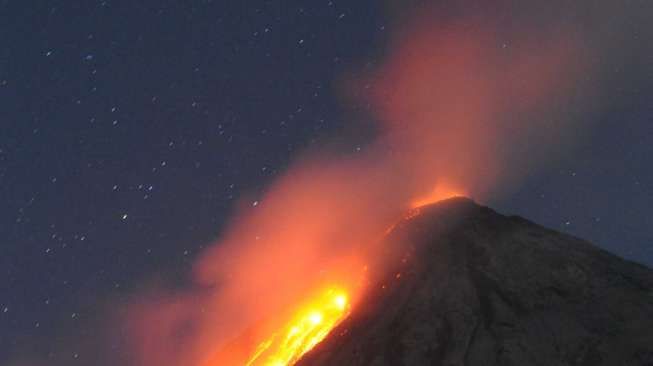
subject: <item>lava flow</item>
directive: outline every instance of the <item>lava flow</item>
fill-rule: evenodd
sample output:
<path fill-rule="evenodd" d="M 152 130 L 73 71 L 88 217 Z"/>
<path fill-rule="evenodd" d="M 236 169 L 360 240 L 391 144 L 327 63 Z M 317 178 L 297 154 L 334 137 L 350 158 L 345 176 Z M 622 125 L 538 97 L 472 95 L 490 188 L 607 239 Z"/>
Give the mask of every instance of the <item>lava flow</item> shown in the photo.
<path fill-rule="evenodd" d="M 138 366 L 231 366 L 292 365 L 330 333 L 362 300 L 366 286 L 379 280 L 405 252 L 401 242 L 388 244 L 378 237 L 392 230 L 397 219 L 418 214 L 421 206 L 461 194 L 483 200 L 513 181 L 529 155 L 548 157 L 543 152 L 575 125 L 563 129 L 551 124 L 552 118 L 539 118 L 540 111 L 558 106 L 573 85 L 577 53 L 582 51 L 572 35 L 559 39 L 548 32 L 513 39 L 510 49 L 495 46 L 503 44 L 502 31 L 484 22 L 441 25 L 428 17 L 418 17 L 388 45 L 388 56 L 370 74 L 346 83 L 345 91 L 370 107 L 376 122 L 375 137 L 363 148 L 350 155 L 328 149 L 311 150 L 298 159 L 265 190 L 253 197 L 242 197 L 216 243 L 202 253 L 193 267 L 191 286 L 183 291 L 155 286 L 153 293 L 132 305 L 127 316 Z M 373 268 L 359 284 L 358 268 Z"/>
<path fill-rule="evenodd" d="M 298 309 L 293 318 L 284 326 L 280 332 L 274 334 L 268 339 L 260 343 L 246 365 L 251 366 L 259 365 L 264 366 L 279 366 L 292 365 L 297 361 L 307 352 L 324 339 L 335 326 L 347 316 L 350 306 L 348 296 L 344 291 L 337 289 L 329 289 L 320 295 L 314 300 Z"/>

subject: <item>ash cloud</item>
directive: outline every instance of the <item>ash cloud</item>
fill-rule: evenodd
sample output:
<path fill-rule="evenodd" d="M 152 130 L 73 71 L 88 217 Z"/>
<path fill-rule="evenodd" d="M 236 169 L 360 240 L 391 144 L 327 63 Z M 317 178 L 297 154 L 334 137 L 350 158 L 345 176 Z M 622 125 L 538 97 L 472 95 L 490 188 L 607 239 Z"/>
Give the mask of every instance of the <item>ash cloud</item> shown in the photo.
<path fill-rule="evenodd" d="M 361 152 L 345 157 L 317 151 L 301 157 L 269 188 L 257 207 L 242 207 L 234 216 L 220 239 L 203 254 L 193 271 L 193 286 L 184 292 L 162 289 L 166 286 L 155 286 L 128 303 L 129 314 L 124 317 L 135 356 L 131 363 L 140 366 L 192 365 L 205 366 L 219 365 L 219 350 L 260 320 L 273 317 L 315 287 L 327 282 L 354 283 L 361 267 L 380 258 L 370 258 L 384 229 L 415 202 L 426 202 L 461 193 L 483 200 L 504 194 L 526 174 L 560 156 L 585 132 L 594 106 L 588 101 L 602 98 L 601 90 L 611 81 L 600 78 L 600 71 L 616 63 L 613 53 L 631 48 L 632 42 L 623 43 L 618 29 L 626 25 L 636 4 L 624 8 L 612 3 L 579 4 L 499 1 L 495 3 L 462 1 L 429 6 L 387 3 L 394 15 L 394 31 L 384 56 L 375 70 L 347 78 L 343 88 L 349 102 L 369 105 L 371 117 L 377 122 L 377 137 Z M 649 28 L 641 36 L 650 37 Z"/>
<path fill-rule="evenodd" d="M 417 200 L 437 200 L 457 192 L 483 199 L 497 193 L 497 188 L 519 175 L 512 169 L 519 164 L 540 164 L 538 160 L 515 156 L 514 145 L 528 146 L 529 154 L 549 155 L 557 149 L 556 139 L 577 127 L 570 121 L 552 122 L 541 115 L 558 107 L 574 95 L 574 87 L 585 70 L 581 67 L 587 54 L 580 36 L 572 27 L 529 31 L 513 36 L 509 45 L 505 45 L 495 21 L 471 16 L 444 23 L 436 22 L 427 11 L 425 15 L 411 16 L 390 42 L 387 54 L 377 69 L 368 74 L 348 80 L 346 90 L 354 103 L 368 103 L 378 126 L 376 140 L 361 152 L 347 157 L 316 153 L 302 157 L 269 189 L 256 207 L 248 207 L 238 212 L 220 240 L 205 253 L 194 269 L 197 285 L 211 289 L 200 295 L 179 296 L 174 294 L 138 305 L 133 319 L 141 365 L 217 365 L 225 362 L 220 350 L 259 321 L 277 316 L 307 293 L 325 283 L 341 283 L 356 294 L 359 290 L 352 285 L 361 268 L 371 262 L 381 266 L 384 258 L 373 258 L 379 235 Z M 246 349 L 232 352 L 247 354 Z"/>

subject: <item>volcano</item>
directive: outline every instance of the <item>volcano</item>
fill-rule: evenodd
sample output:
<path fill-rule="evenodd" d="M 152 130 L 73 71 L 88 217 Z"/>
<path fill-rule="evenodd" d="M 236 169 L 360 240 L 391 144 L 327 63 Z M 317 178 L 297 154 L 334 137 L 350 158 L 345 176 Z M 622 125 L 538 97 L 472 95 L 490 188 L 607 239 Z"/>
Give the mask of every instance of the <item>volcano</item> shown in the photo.
<path fill-rule="evenodd" d="M 370 289 L 347 319 L 334 328 L 326 338 L 296 364 L 301 366 L 340 365 L 584 365 L 653 365 L 653 270 L 610 254 L 583 240 L 547 229 L 517 216 L 504 216 L 464 198 L 453 198 L 418 209 L 394 227 L 386 237 L 387 248 L 398 249 L 395 262 Z"/>

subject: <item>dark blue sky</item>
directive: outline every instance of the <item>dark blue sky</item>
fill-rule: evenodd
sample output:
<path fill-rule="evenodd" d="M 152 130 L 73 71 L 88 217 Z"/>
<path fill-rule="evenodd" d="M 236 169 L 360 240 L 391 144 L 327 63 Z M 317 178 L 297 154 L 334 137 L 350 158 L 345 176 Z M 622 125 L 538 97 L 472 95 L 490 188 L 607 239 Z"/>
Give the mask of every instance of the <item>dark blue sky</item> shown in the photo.
<path fill-rule="evenodd" d="M 56 364 L 98 364 L 86 353 L 60 344 L 97 334 L 92 327 L 106 299 L 127 299 L 144 280 L 155 273 L 180 283 L 198 252 L 219 235 L 235 201 L 246 195 L 254 197 L 287 167 L 293 156 L 309 146 L 336 140 L 343 150 L 352 150 L 366 138 L 365 126 L 351 129 L 349 121 L 357 112 L 342 104 L 334 84 L 343 73 L 374 66 L 384 48 L 390 23 L 387 9 L 374 1 L 199 1 L 195 2 L 151 1 L 32 2 L 4 0 L 0 2 L 0 364 L 16 353 L 36 354 Z M 619 25 L 589 32 L 595 46 L 601 47 L 605 33 L 619 30 L 620 47 L 606 41 L 607 58 L 600 61 L 603 80 L 600 101 L 592 110 L 593 127 L 581 135 L 580 142 L 552 164 L 529 171 L 521 186 L 490 205 L 505 213 L 520 215 L 544 225 L 585 238 L 618 255 L 653 266 L 653 168 L 653 59 L 651 30 L 640 17 L 651 9 L 642 2 L 630 1 Z M 443 11 L 460 12 L 443 1 Z"/>

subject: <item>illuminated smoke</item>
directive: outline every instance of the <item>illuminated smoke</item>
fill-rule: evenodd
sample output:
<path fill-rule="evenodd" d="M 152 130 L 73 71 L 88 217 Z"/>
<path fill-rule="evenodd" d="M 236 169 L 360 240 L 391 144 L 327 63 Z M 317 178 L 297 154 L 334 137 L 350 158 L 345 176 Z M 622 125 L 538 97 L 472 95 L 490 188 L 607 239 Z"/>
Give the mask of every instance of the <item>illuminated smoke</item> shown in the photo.
<path fill-rule="evenodd" d="M 203 254 L 193 272 L 198 289 L 183 293 L 157 293 L 133 305 L 129 319 L 140 366 L 182 365 L 207 366 L 243 363 L 269 353 L 266 341 L 286 336 L 294 324 L 310 325 L 301 319 L 312 319 L 318 325 L 317 314 L 302 318 L 302 304 L 313 302 L 315 292 L 330 287 L 342 289 L 353 312 L 365 288 L 364 268 L 371 263 L 382 265 L 384 258 L 374 257 L 381 234 L 409 208 L 457 195 L 468 195 L 480 199 L 490 197 L 503 185 L 520 174 L 513 167 L 536 161 L 525 158 L 522 152 L 538 154 L 555 152 L 555 138 L 573 126 L 542 119 L 540 113 L 564 100 L 578 73 L 579 44 L 571 32 L 527 34 L 505 47 L 492 26 L 477 20 L 439 26 L 425 18 L 411 21 L 390 43 L 388 55 L 375 72 L 349 81 L 347 90 L 357 103 L 369 104 L 379 125 L 375 141 L 360 152 L 348 157 L 335 157 L 325 153 L 314 153 L 299 160 L 267 190 L 259 204 L 239 210 L 219 241 Z"/>

